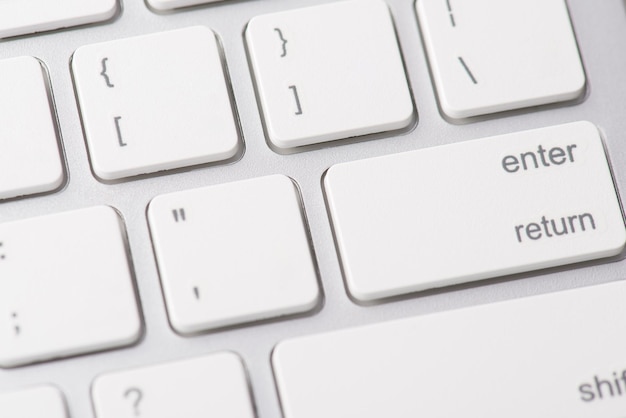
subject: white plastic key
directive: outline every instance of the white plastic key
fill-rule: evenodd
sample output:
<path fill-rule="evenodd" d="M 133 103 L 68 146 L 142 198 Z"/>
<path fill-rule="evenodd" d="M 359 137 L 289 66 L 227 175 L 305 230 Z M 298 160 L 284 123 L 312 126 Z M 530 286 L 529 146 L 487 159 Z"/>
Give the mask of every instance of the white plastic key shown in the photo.
<path fill-rule="evenodd" d="M 219 1 L 226 1 L 224 0 L 147 0 L 147 4 L 154 9 L 158 11 L 166 11 L 179 8 L 197 5 L 204 4 L 213 3 Z"/>
<path fill-rule="evenodd" d="M 106 374 L 97 378 L 92 387 L 92 395 L 97 418 L 115 418 L 139 416 L 147 416 L 153 418 L 170 418 L 174 417 L 197 418 L 213 417 L 228 418 L 254 418 L 254 414 L 243 364 L 238 356 L 229 352 L 223 352 L 202 357 L 137 369 Z"/>
<path fill-rule="evenodd" d="M 626 409 L 626 281 L 397 321 L 281 342 L 274 351 L 273 362 L 284 418 L 405 418 L 428 417 L 446 418 L 471 417 L 494 418 L 562 417 L 573 418 L 622 418 Z"/>
<path fill-rule="evenodd" d="M 51 102 L 44 69 L 39 61 L 32 57 L 21 57 L 0 61 L 0 200 L 36 193 L 48 192 L 60 187 L 64 180 L 64 172 L 60 157 L 57 134 L 54 121 L 54 113 L 50 106 Z"/>
<path fill-rule="evenodd" d="M 129 345 L 139 338 L 141 327 L 120 219 L 115 210 L 107 206 L 100 206 L 8 223 L 0 224 L 0 356 L 0 367 L 10 367 Z"/>
<path fill-rule="evenodd" d="M 583 94 L 585 87 L 585 77 L 570 20 L 565 0 L 417 0 L 416 5 L 423 38 L 442 111 L 451 118 L 463 118 L 503 111 L 575 99 Z"/>
<path fill-rule="evenodd" d="M 624 222 L 600 136 L 596 127 L 587 121 L 568 124 L 332 166 L 325 176 L 324 185 L 348 289 L 355 299 L 366 301 L 437 287 L 616 255 L 622 251 L 626 242 Z"/>
<path fill-rule="evenodd" d="M 240 148 L 239 136 L 230 99 L 216 35 L 208 28 L 199 26 L 80 47 L 73 56 L 72 65 L 87 143 L 94 173 L 102 180 L 115 180 L 132 176 L 188 166 L 225 160 L 235 156 Z"/>
<path fill-rule="evenodd" d="M 405 128 L 409 126 L 414 116 L 413 105 L 389 9 L 384 2 L 375 0 L 340 2 L 255 17 L 249 22 L 245 35 L 268 139 L 275 149 L 285 151 L 301 146 L 339 139 Z"/>
<path fill-rule="evenodd" d="M 0 416 L 8 418 L 67 418 L 65 403 L 63 396 L 59 390 L 52 386 L 44 385 L 7 393 L 0 393 Z"/>
<path fill-rule="evenodd" d="M 117 11 L 117 0 L 58 0 L 54 1 L 44 0 L 0 0 L 0 38 L 4 38 L 46 31 L 80 25 L 104 21 L 113 17 Z"/>
<path fill-rule="evenodd" d="M 320 297 L 316 272 L 302 214 L 299 194 L 292 180 L 282 174 L 158 196 L 149 205 L 148 216 L 163 289 L 171 324 L 180 333 L 192 333 L 226 326 L 308 311 L 315 307 Z"/>

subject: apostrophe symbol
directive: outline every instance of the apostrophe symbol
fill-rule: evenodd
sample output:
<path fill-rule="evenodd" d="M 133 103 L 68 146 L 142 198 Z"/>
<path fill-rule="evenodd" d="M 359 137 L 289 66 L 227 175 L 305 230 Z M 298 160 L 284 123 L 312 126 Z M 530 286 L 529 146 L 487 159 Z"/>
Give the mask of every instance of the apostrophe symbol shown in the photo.
<path fill-rule="evenodd" d="M 16 336 L 19 336 L 21 330 L 19 325 L 18 324 L 18 316 L 17 312 L 13 312 L 11 315 L 12 319 L 14 323 L 14 332 Z"/>
<path fill-rule="evenodd" d="M 282 42 L 282 51 L 281 58 L 286 56 L 287 55 L 287 51 L 286 47 L 287 41 L 284 37 L 281 30 L 279 28 L 275 28 L 274 31 L 276 31 L 279 37 Z"/>
<path fill-rule="evenodd" d="M 103 58 L 101 62 L 102 66 L 102 70 L 100 74 L 100 75 L 104 77 L 106 84 L 109 88 L 113 88 L 114 86 L 115 85 L 111 83 L 110 80 L 109 76 L 107 74 L 107 70 L 106 63 L 108 59 L 107 57 Z"/>
<path fill-rule="evenodd" d="M 137 388 L 132 387 L 132 388 L 127 389 L 124 394 L 124 398 L 131 398 L 131 399 L 133 403 L 133 409 L 135 417 L 140 415 L 139 406 L 143 398 L 143 394 L 141 390 Z"/>

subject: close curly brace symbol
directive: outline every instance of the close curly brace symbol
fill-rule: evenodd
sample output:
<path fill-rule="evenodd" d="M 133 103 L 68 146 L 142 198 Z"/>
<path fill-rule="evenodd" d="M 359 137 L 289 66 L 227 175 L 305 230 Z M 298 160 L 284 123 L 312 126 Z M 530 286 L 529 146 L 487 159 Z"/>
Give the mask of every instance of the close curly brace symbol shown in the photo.
<path fill-rule="evenodd" d="M 282 51 L 281 58 L 286 56 L 287 55 L 287 51 L 286 47 L 287 41 L 284 37 L 281 30 L 278 28 L 273 29 L 276 31 L 279 37 L 282 42 Z"/>

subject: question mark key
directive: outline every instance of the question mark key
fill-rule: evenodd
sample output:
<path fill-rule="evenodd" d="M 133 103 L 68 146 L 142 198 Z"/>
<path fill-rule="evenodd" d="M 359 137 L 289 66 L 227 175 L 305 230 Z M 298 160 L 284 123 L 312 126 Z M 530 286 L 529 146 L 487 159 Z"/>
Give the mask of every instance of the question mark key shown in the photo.
<path fill-rule="evenodd" d="M 231 352 L 223 352 L 190 359 L 104 374 L 95 379 L 92 392 L 94 408 L 98 418 L 128 418 L 135 417 L 168 418 L 174 417 L 201 418 L 212 416 L 223 418 L 254 418 L 252 403 L 247 383 L 247 378 L 243 363 L 239 356 Z"/>

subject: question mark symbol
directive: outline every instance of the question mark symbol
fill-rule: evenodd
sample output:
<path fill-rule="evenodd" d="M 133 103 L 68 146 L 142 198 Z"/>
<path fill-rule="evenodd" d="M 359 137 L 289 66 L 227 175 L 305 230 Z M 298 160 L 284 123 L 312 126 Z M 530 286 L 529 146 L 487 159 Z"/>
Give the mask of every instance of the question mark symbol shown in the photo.
<path fill-rule="evenodd" d="M 131 397 L 134 398 L 133 405 L 135 417 L 140 415 L 139 409 L 138 407 L 143 397 L 143 394 L 141 390 L 133 387 L 126 390 L 123 397 L 127 398 Z"/>

